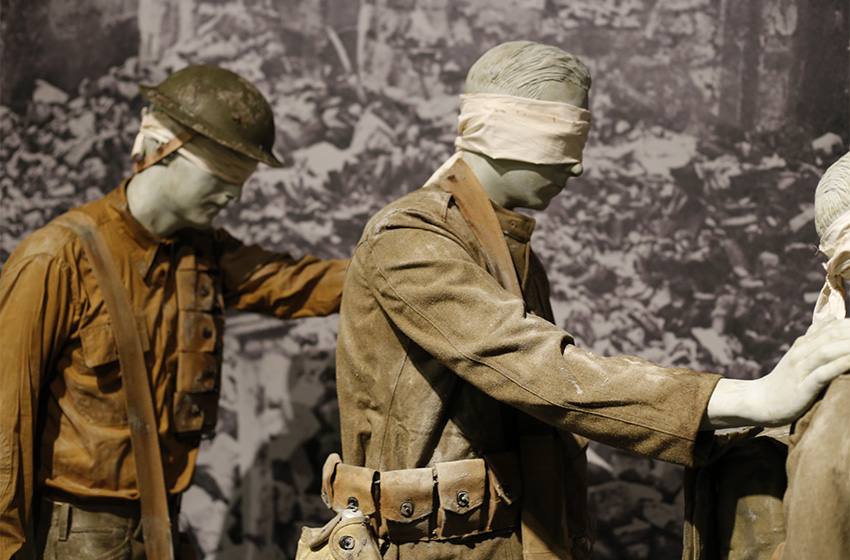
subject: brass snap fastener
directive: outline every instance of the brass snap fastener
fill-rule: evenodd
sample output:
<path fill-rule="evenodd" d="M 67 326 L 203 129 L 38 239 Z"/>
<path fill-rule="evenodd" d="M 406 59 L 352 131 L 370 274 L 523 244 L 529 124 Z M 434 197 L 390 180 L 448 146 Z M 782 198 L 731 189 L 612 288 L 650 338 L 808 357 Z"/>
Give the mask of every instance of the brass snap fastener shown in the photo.
<path fill-rule="evenodd" d="M 339 539 L 339 546 L 344 550 L 352 550 L 355 545 L 355 539 L 351 536 L 344 536 Z"/>
<path fill-rule="evenodd" d="M 469 506 L 470 502 L 468 493 L 465 491 L 460 491 L 457 495 L 457 503 L 459 507 L 465 508 Z"/>
<path fill-rule="evenodd" d="M 401 515 L 409 519 L 413 515 L 414 511 L 414 503 L 410 501 L 406 501 L 401 504 L 400 509 Z"/>
<path fill-rule="evenodd" d="M 347 501 L 347 506 L 348 508 L 355 509 L 359 508 L 359 503 L 357 498 L 355 497 L 349 497 Z"/>

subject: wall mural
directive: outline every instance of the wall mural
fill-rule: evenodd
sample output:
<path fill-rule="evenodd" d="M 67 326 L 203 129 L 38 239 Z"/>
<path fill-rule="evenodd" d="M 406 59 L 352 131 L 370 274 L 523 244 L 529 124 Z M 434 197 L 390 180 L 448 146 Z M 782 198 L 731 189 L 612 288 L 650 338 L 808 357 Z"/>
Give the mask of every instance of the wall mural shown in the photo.
<path fill-rule="evenodd" d="M 806 330 L 823 276 L 812 221 L 813 191 L 823 170 L 848 149 L 848 75 L 848 53 L 848 8 L 845 2 L 786 0 L 507 0 L 141 0 L 66 2 L 4 0 L 2 22 L 4 79 L 0 112 L 0 265 L 24 236 L 65 210 L 103 195 L 129 173 L 129 154 L 143 104 L 137 83 L 154 84 L 186 64 L 219 64 L 255 82 L 274 107 L 282 169 L 261 166 L 247 184 L 242 198 L 218 219 L 237 237 L 273 249 L 328 258 L 348 257 L 371 213 L 420 185 L 452 150 L 459 94 L 467 68 L 484 50 L 504 40 L 527 39 L 552 43 L 580 56 L 591 70 L 593 127 L 586 153 L 586 171 L 538 219 L 535 249 L 550 272 L 556 320 L 584 347 L 603 355 L 629 354 L 657 362 L 750 379 L 768 372 L 792 341 Z M 335 317 L 284 322 L 243 313 L 228 317 L 223 396 L 217 436 L 203 444 L 194 488 L 185 495 L 181 519 L 207 560 L 292 559 L 302 525 L 320 525 L 331 516 L 319 497 L 319 470 L 326 455 L 340 448 L 334 381 Z M 592 444 L 590 502 L 599 525 L 596 559 L 673 559 L 681 557 L 683 486 L 682 469 Z"/>

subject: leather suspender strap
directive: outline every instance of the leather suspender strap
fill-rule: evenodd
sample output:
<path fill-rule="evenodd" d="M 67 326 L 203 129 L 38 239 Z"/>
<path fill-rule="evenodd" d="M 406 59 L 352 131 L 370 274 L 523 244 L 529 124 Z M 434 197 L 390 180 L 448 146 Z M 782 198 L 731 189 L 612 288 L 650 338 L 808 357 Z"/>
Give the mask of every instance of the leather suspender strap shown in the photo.
<path fill-rule="evenodd" d="M 99 287 L 111 321 L 117 345 L 131 432 L 131 440 L 141 505 L 141 519 L 147 559 L 152 560 L 173 560 L 172 535 L 162 461 L 154 409 L 141 340 L 131 302 L 119 275 L 111 252 L 93 219 L 80 211 L 71 211 L 56 219 L 53 223 L 71 229 L 81 241 Z"/>
<path fill-rule="evenodd" d="M 524 491 L 522 503 L 521 526 L 523 557 L 538 560 L 556 560 L 560 558 L 573 558 L 571 551 L 565 550 L 556 535 L 552 533 L 553 519 L 559 527 L 554 533 L 566 536 L 566 543 L 575 541 L 568 531 L 559 492 L 553 492 L 552 483 L 562 484 L 555 469 L 558 462 L 553 431 L 551 427 L 527 415 L 520 415 L 520 458 Z M 458 159 L 438 184 L 453 195 L 459 210 L 481 244 L 492 274 L 502 287 L 523 300 L 523 295 L 509 250 L 491 202 L 468 166 L 462 159 Z"/>
<path fill-rule="evenodd" d="M 193 130 L 186 128 L 169 141 L 161 145 L 154 151 L 146 155 L 143 159 L 133 162 L 133 167 L 134 173 L 139 173 L 145 169 L 155 164 L 175 151 L 179 149 L 191 139 L 196 134 Z"/>
<path fill-rule="evenodd" d="M 459 210 L 482 246 L 490 270 L 501 286 L 521 299 L 523 298 L 515 267 L 495 212 L 488 197 L 469 167 L 462 159 L 458 159 L 439 183 L 442 188 L 453 195 Z"/>

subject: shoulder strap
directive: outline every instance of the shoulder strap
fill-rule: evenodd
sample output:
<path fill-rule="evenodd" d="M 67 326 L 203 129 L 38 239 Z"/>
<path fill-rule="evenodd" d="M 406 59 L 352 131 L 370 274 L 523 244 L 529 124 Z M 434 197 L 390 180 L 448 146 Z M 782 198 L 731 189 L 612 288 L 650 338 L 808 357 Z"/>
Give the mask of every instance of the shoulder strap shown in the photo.
<path fill-rule="evenodd" d="M 442 188 L 453 195 L 459 210 L 482 246 L 487 261 L 493 275 L 501 286 L 521 299 L 523 298 L 515 267 L 497 217 L 489 199 L 469 167 L 463 160 L 458 158 L 439 183 Z"/>
<path fill-rule="evenodd" d="M 562 459 L 557 456 L 553 428 L 526 414 L 519 416 L 520 438 L 520 457 L 524 490 L 521 511 L 521 527 L 523 558 L 531 557 L 541 560 L 553 560 L 573 557 L 564 547 L 576 540 L 569 533 L 569 527 L 561 505 L 562 493 L 553 490 L 560 480 L 557 467 Z M 509 250 L 491 202 L 466 163 L 459 158 L 439 182 L 442 188 L 453 195 L 460 211 L 481 244 L 493 275 L 503 287 L 523 299 L 521 289 Z"/>
<path fill-rule="evenodd" d="M 116 268 L 112 254 L 93 219 L 80 211 L 70 211 L 52 222 L 57 225 L 71 229 L 80 239 L 98 284 L 112 324 L 117 345 L 131 432 L 131 440 L 141 505 L 141 518 L 147 558 L 151 560 L 173 560 L 173 550 L 166 490 L 155 415 L 139 331 L 129 297 Z"/>

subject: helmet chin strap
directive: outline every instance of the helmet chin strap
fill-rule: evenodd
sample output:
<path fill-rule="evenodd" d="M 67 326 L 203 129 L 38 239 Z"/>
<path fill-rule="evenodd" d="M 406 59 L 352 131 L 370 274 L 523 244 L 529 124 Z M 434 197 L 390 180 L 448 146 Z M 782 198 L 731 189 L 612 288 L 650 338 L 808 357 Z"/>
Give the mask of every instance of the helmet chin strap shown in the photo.
<path fill-rule="evenodd" d="M 133 171 L 137 174 L 160 161 L 186 144 L 196 133 L 190 129 L 184 129 L 168 142 L 158 145 L 157 149 L 146 155 L 143 158 L 134 160 L 133 165 Z"/>

